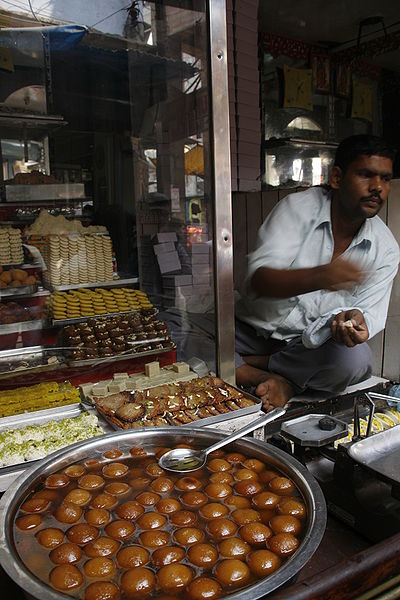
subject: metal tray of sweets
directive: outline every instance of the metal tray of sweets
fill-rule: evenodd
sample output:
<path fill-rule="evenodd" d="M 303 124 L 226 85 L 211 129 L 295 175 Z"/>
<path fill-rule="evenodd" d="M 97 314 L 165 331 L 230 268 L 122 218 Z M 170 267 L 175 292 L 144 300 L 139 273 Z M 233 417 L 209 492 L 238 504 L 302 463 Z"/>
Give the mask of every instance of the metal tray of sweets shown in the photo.
<path fill-rule="evenodd" d="M 58 368 L 66 361 L 62 354 L 57 353 L 57 348 L 46 348 L 42 346 L 35 346 L 31 347 L 0 351 L 0 379 L 8 378 L 11 374 L 14 377 L 23 376 L 27 374 L 53 370 Z"/>
<path fill-rule="evenodd" d="M 89 283 L 70 285 L 56 285 L 46 284 L 46 288 L 52 291 L 64 291 L 75 290 L 83 288 L 87 289 L 98 288 L 115 288 L 128 285 L 133 285 L 139 283 L 138 277 L 134 277 L 130 278 L 118 278 L 108 281 L 104 281 L 93 283 Z"/>
<path fill-rule="evenodd" d="M 132 310 L 119 312 L 99 313 L 95 313 L 90 315 L 67 319 L 53 319 L 52 322 L 53 326 L 59 326 L 70 325 L 84 322 L 91 318 L 109 318 L 119 316 L 127 315 L 135 313 L 140 313 L 140 309 L 136 309 Z M 158 309 L 154 309 L 156 312 L 153 314 L 158 314 Z"/>
<path fill-rule="evenodd" d="M 30 285 L 15 287 L 0 288 L 0 296 L 1 298 L 5 297 L 10 298 L 12 297 L 27 296 L 35 294 L 38 290 L 38 284 Z"/>
<path fill-rule="evenodd" d="M 249 407 L 241 408 L 213 416 L 207 417 L 192 421 L 192 423 L 179 425 L 183 427 L 200 427 L 208 425 L 214 425 L 218 423 L 226 422 L 236 418 L 251 415 L 255 413 L 260 413 L 262 409 L 262 403 L 260 399 L 240 389 L 233 385 L 230 384 L 227 386 L 241 392 L 243 396 L 253 401 L 254 405 Z M 131 429 L 128 427 L 125 429 L 119 426 L 96 406 L 96 409 L 101 416 L 112 426 L 114 430 L 120 431 L 123 430 L 125 431 Z M 168 420 L 168 414 L 163 416 Z M 171 422 L 170 422 L 171 426 L 176 426 Z M 130 392 L 134 395 L 135 392 Z"/>
<path fill-rule="evenodd" d="M 387 480 L 391 483 L 400 483 L 400 471 L 399 467 L 400 457 L 400 426 L 398 425 L 391 428 L 368 437 L 354 443 L 349 447 L 348 452 L 349 456 L 359 464 L 375 473 L 378 478 Z"/>
<path fill-rule="evenodd" d="M 170 346 L 158 349 L 154 349 L 143 352 L 132 352 L 128 350 L 116 355 L 105 357 L 101 357 L 89 359 L 85 359 L 73 361 L 67 359 L 68 366 L 80 367 L 85 366 L 89 367 L 106 363 L 111 363 L 125 360 L 133 358 L 143 358 L 141 357 L 156 355 L 168 352 L 176 349 L 176 344 L 172 342 Z M 140 343 L 147 344 L 151 342 L 163 341 L 158 339 L 146 340 Z"/>
<path fill-rule="evenodd" d="M 47 323 L 46 319 L 37 319 L 35 320 L 26 321 L 4 324 L 0 324 L 0 335 L 7 334 L 17 333 L 21 333 L 26 331 L 37 330 L 43 329 Z"/>
<path fill-rule="evenodd" d="M 99 425 L 106 434 L 114 432 L 114 429 L 97 413 L 92 409 L 79 403 L 75 403 L 70 405 L 26 413 L 9 417 L 0 418 L 0 434 L 6 430 L 13 430 L 22 428 L 28 426 L 34 426 L 43 425 L 51 421 L 57 421 L 66 418 L 74 418 L 85 412 L 96 414 L 99 420 Z M 25 470 L 40 462 L 40 460 L 31 460 L 4 467 L 0 467 L 0 492 L 4 492 Z"/>

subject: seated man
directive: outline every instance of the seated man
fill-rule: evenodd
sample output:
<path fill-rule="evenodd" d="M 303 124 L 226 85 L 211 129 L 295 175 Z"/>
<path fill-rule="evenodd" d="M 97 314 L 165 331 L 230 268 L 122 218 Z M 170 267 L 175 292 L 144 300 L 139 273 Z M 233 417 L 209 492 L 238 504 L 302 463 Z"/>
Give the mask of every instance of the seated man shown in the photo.
<path fill-rule="evenodd" d="M 236 306 L 236 379 L 239 386 L 256 386 L 255 393 L 260 396 L 266 408 L 285 405 L 292 396 L 307 390 L 320 390 L 334 395 L 370 376 L 372 368 L 371 353 L 366 342 L 385 327 L 392 283 L 398 268 L 399 248 L 390 230 L 377 215 L 387 199 L 390 189 L 394 152 L 381 138 L 368 135 L 357 135 L 344 140 L 337 149 L 334 165 L 330 171 L 329 190 L 319 187 L 289 195 L 279 202 L 259 230 L 256 248 L 249 256 L 247 277 L 242 295 Z"/>

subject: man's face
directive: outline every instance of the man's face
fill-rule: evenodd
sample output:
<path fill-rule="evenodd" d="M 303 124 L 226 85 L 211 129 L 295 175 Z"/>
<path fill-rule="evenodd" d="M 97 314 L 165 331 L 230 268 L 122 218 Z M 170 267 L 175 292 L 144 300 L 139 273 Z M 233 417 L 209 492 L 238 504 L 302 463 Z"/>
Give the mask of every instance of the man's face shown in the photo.
<path fill-rule="evenodd" d="M 357 159 L 350 164 L 344 174 L 339 167 L 332 167 L 331 183 L 332 187 L 338 191 L 339 204 L 344 215 L 350 218 L 361 219 L 371 218 L 377 214 L 387 199 L 390 189 L 390 184 L 392 176 L 392 163 L 391 159 L 385 157 L 374 155 L 370 156 L 364 155 L 360 155 Z"/>

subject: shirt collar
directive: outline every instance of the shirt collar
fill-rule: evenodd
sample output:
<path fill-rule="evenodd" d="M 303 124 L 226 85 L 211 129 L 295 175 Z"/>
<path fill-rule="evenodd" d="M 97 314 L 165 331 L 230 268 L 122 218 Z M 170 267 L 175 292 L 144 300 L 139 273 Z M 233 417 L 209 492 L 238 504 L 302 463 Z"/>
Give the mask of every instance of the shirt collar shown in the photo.
<path fill-rule="evenodd" d="M 321 209 L 317 218 L 315 222 L 315 228 L 326 223 L 331 226 L 331 202 L 332 198 L 331 193 L 328 193 L 321 205 Z M 368 242 L 371 244 L 373 240 L 373 233 L 372 228 L 371 219 L 366 219 L 364 223 L 359 230 L 356 235 L 353 239 L 351 245 L 356 245 L 361 243 L 364 241 Z M 374 219 L 380 217 L 371 217 Z"/>

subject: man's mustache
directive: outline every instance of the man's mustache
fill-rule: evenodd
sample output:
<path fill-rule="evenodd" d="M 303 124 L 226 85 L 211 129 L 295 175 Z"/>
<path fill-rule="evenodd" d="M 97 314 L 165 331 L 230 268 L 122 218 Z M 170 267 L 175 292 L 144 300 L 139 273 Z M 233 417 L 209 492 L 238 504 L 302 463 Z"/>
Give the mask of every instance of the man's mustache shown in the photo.
<path fill-rule="evenodd" d="M 383 202 L 381 196 L 378 194 L 373 194 L 371 195 L 366 197 L 362 197 L 361 201 L 366 202 L 371 201 L 369 200 L 378 201 L 381 205 Z"/>

